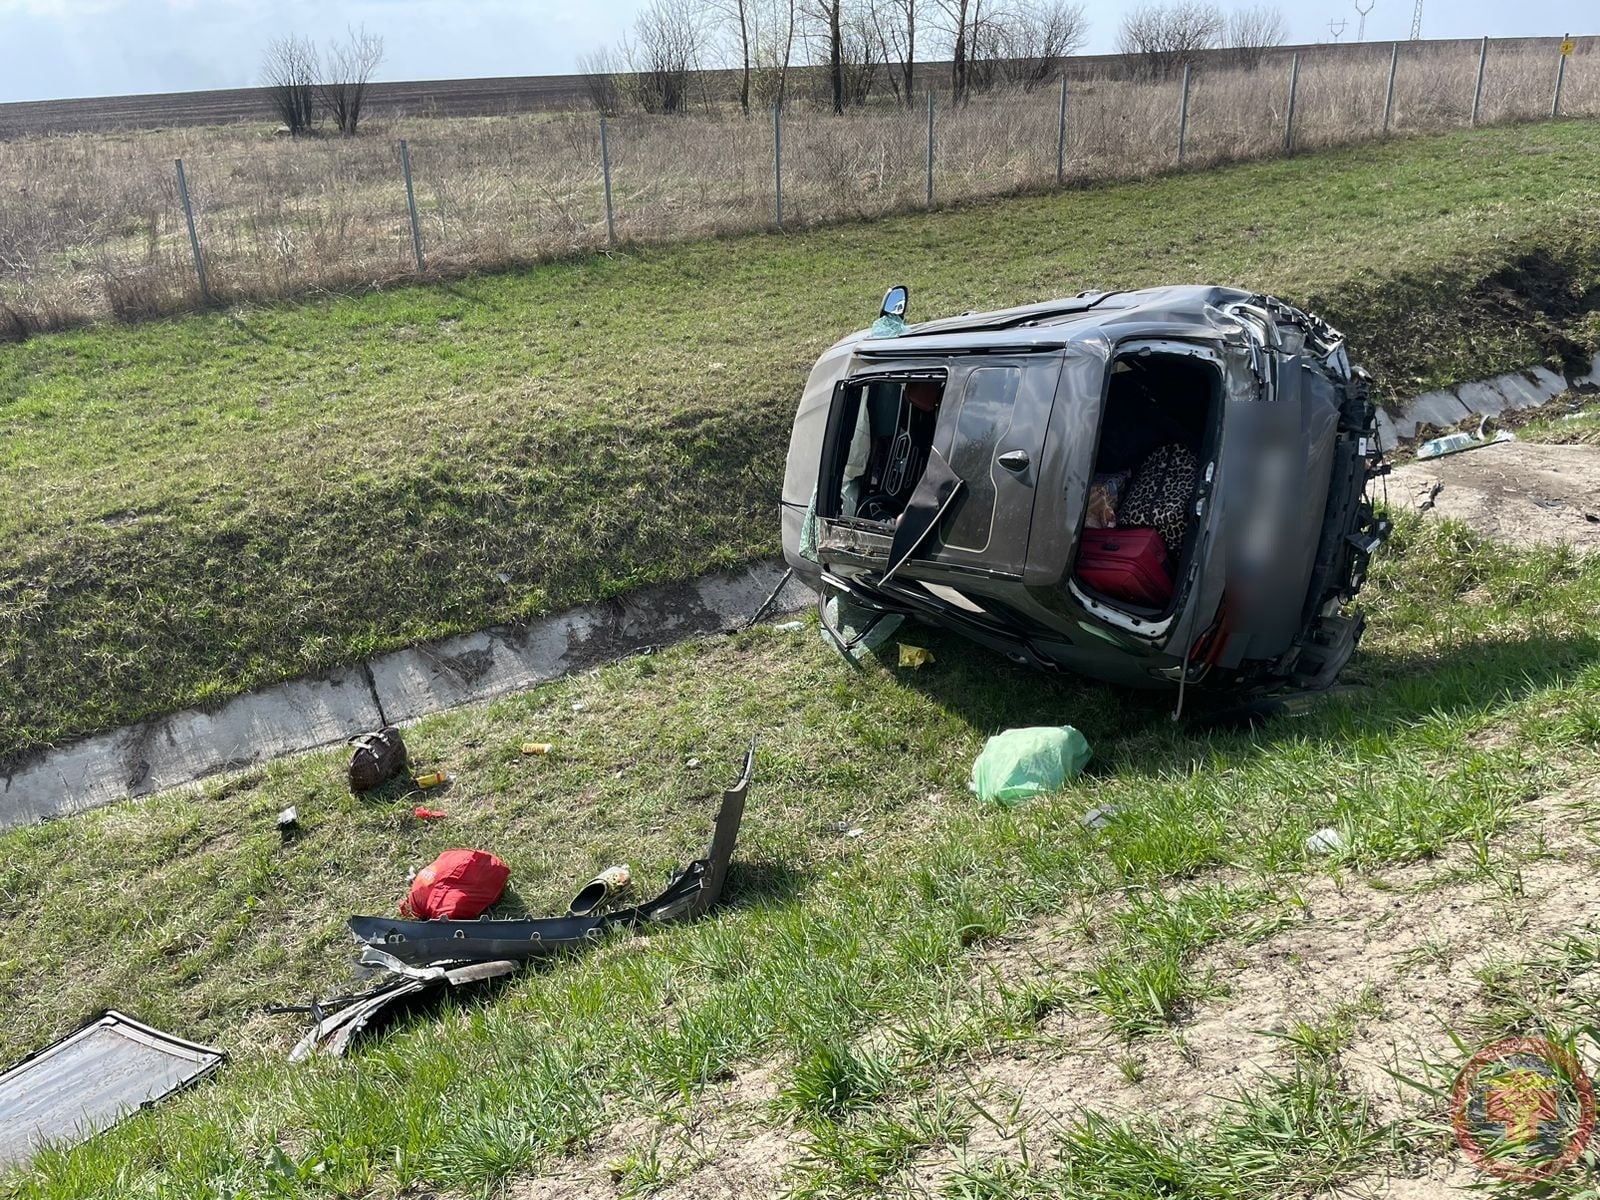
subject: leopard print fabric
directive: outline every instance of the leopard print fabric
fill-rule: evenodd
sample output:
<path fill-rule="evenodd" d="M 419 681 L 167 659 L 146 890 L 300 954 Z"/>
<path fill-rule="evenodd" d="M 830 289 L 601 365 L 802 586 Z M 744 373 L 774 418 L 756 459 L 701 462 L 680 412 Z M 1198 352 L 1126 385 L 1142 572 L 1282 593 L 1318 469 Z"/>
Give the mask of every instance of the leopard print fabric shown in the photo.
<path fill-rule="evenodd" d="M 1117 511 L 1118 526 L 1151 526 L 1157 529 L 1171 554 L 1180 552 L 1191 512 L 1198 468 L 1197 458 L 1189 448 L 1175 443 L 1159 447 L 1149 455 L 1134 473 L 1130 486 Z"/>

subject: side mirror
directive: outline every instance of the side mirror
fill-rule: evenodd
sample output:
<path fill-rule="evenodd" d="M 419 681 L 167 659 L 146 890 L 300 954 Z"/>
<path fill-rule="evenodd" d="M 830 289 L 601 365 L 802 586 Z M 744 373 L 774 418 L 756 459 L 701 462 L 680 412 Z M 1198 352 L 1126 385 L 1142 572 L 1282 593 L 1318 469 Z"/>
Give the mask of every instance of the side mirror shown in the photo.
<path fill-rule="evenodd" d="M 889 317 L 904 318 L 907 310 L 909 298 L 909 289 L 904 285 L 896 285 L 888 289 L 884 297 L 880 312 L 880 317 Z"/>

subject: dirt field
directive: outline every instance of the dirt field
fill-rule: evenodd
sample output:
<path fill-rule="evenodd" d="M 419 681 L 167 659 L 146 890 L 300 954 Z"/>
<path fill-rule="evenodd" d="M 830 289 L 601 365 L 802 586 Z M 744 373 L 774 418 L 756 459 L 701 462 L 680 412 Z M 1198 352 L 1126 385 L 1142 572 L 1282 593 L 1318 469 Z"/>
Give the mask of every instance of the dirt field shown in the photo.
<path fill-rule="evenodd" d="M 1545 445 L 1518 440 L 1454 454 L 1443 458 L 1400 465 L 1388 479 L 1388 495 L 1402 506 L 1461 521 L 1497 540 L 1513 544 L 1565 542 L 1586 553 L 1600 552 L 1600 447 L 1588 445 Z"/>
<path fill-rule="evenodd" d="M 1559 946 L 1568 934 L 1600 920 L 1600 788 L 1592 783 L 1531 803 L 1486 864 L 1468 848 L 1369 876 L 1334 871 L 1311 877 L 1283 896 L 1280 914 L 1259 936 L 1232 939 L 1207 951 L 1202 967 L 1218 981 L 1217 993 L 1174 1023 L 1167 1036 L 1129 1045 L 1103 1020 L 1062 1009 L 1044 1016 L 1033 1039 L 974 1055 L 933 1082 L 965 1110 L 968 1132 L 959 1142 L 919 1154 L 895 1185 L 894 1196 L 947 1197 L 970 1169 L 1037 1162 L 1085 1114 L 1183 1129 L 1219 1119 L 1267 1080 L 1317 1062 L 1331 1066 L 1340 1086 L 1366 1103 L 1377 1122 L 1426 1121 L 1439 1115 L 1439 1098 L 1407 1080 L 1434 1083 L 1456 1055 L 1456 1037 L 1481 1041 L 1504 1026 L 1507 977 L 1519 980 L 1509 990 L 1523 997 L 1556 983 L 1559 1010 L 1575 1016 L 1600 999 L 1600 973 L 1566 971 L 1552 962 L 1521 972 L 1528 948 Z M 803 1178 L 808 1140 L 801 1129 L 771 1123 L 779 1068 L 755 1063 L 666 1121 L 629 1121 L 610 1130 L 590 1154 L 557 1175 L 524 1181 L 510 1192 L 518 1200 L 615 1200 L 625 1165 L 647 1151 L 676 1181 L 670 1195 L 708 1200 L 773 1194 Z M 1083 970 L 1095 951 L 1080 918 L 1043 920 L 980 957 L 976 983 L 991 988 L 1038 986 Z M 1336 1194 L 1398 1200 L 1471 1195 L 1484 1181 L 1442 1135 L 1426 1154 L 1376 1159 L 1369 1177 L 1342 1186 Z"/>

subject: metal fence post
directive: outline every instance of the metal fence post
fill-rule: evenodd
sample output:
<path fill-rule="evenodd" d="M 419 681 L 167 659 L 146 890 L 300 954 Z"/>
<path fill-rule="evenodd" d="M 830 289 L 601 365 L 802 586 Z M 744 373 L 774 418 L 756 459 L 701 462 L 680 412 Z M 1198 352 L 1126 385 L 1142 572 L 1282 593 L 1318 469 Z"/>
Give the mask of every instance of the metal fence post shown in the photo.
<path fill-rule="evenodd" d="M 1066 147 L 1066 127 L 1068 84 L 1067 76 L 1063 73 L 1060 82 L 1060 93 L 1058 123 L 1058 147 L 1056 175 L 1056 182 L 1059 187 L 1064 184 L 1065 151 Z"/>
<path fill-rule="evenodd" d="M 783 221 L 782 168 L 782 138 L 781 103 L 773 105 L 774 154 L 775 219 L 777 227 L 781 229 Z"/>
<path fill-rule="evenodd" d="M 1395 95 L 1399 48 L 1399 43 L 1395 42 L 1393 46 L 1386 95 L 1383 122 L 1383 133 L 1386 137 L 1389 132 L 1393 114 Z"/>
<path fill-rule="evenodd" d="M 415 199 L 407 142 L 403 139 L 399 142 L 407 198 L 416 269 L 419 275 L 424 272 L 424 259 L 420 231 L 418 212 Z"/>
<path fill-rule="evenodd" d="M 1563 48 L 1559 58 L 1551 110 L 1551 119 L 1557 119 L 1559 112 L 1561 94 L 1567 58 L 1564 48 L 1570 35 L 1563 35 Z"/>
<path fill-rule="evenodd" d="M 929 89 L 927 95 L 926 164 L 926 205 L 930 210 L 934 204 L 934 137 L 935 99 L 933 90 Z"/>
<path fill-rule="evenodd" d="M 1486 35 L 1481 41 L 1480 53 L 1470 120 L 1471 127 L 1476 127 L 1479 120 L 1482 93 L 1485 75 L 1488 43 L 1489 39 Z"/>
<path fill-rule="evenodd" d="M 1284 153 L 1292 152 L 1294 139 L 1294 123 L 1296 108 L 1298 81 L 1301 57 L 1299 52 L 1295 52 L 1292 59 L 1289 97 L 1284 137 Z"/>
<path fill-rule="evenodd" d="M 613 211 L 613 198 L 606 118 L 602 116 L 600 120 L 600 145 L 602 161 L 605 209 L 608 244 L 615 244 L 615 235 Z"/>
<path fill-rule="evenodd" d="M 203 299 L 209 301 L 210 296 L 188 188 L 183 164 L 181 158 L 175 160 L 178 187 L 181 201 L 184 211 L 200 292 Z"/>
<path fill-rule="evenodd" d="M 1185 150 L 1192 67 L 1186 63 L 1184 67 L 1180 105 L 1177 150 L 1177 161 L 1179 166 L 1183 165 Z"/>

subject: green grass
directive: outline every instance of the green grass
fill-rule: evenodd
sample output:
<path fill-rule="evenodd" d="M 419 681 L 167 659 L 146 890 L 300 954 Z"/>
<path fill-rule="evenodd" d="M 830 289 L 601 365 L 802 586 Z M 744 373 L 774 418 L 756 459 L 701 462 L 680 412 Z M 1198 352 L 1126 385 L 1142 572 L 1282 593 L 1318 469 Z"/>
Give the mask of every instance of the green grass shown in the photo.
<path fill-rule="evenodd" d="M 1334 319 L 1391 397 L 1568 354 L 1596 332 L 1587 314 L 1600 270 L 1600 124 L 1572 121 L 1397 142 L 787 235 L 762 235 L 613 254 L 433 286 L 67 333 L 0 347 L 0 765 L 43 744 L 425 640 L 747 560 L 777 550 L 776 502 L 789 422 L 806 369 L 825 344 L 868 319 L 887 281 L 910 283 L 915 314 L 929 316 L 1098 288 L 1213 280 L 1272 290 Z"/>
<path fill-rule="evenodd" d="M 1241 1096 L 1229 1113 L 1197 1132 L 1176 1132 L 1151 1121 L 1118 1122 L 1091 1114 L 1063 1130 L 1054 1157 L 1020 1167 L 1013 1162 L 977 1166 L 961 1171 L 947 1195 L 960 1200 L 1004 1200 L 1091 1196 L 1108 1200 L 1141 1200 L 1153 1196 L 1183 1197 L 1189 1200 L 1271 1200 L 1290 1195 L 1308 1195 L 1396 1159 L 1404 1144 L 1373 1120 L 1366 1103 L 1343 1092 L 1331 1072 L 1302 1067 Z"/>
<path fill-rule="evenodd" d="M 620 1187 L 643 1193 L 683 1174 L 669 1131 L 692 1128 L 703 1090 L 770 1063 L 776 1098 L 756 1123 L 795 1120 L 805 1149 L 791 1183 L 805 1195 L 859 1194 L 897 1176 L 922 1150 L 958 1142 L 972 1115 L 942 1080 L 952 1067 L 1043 1038 L 1053 1013 L 1104 1021 L 1138 1074 L 1138 1047 L 1210 986 L 1196 951 L 1220 937 L 1255 938 L 1294 907 L 1294 877 L 1309 870 L 1370 871 L 1506 834 L 1528 798 L 1593 773 L 1600 760 L 1600 564 L 1557 549 L 1507 552 L 1452 526 L 1404 522 L 1373 577 L 1371 628 L 1347 676 L 1358 688 L 1305 715 L 1244 732 L 1174 726 L 1164 705 L 1086 683 L 1027 672 L 931 631 L 937 669 L 900 673 L 887 658 L 849 668 L 816 635 L 766 629 L 685 644 L 485 706 L 429 718 L 407 732 L 421 762 L 455 770 L 442 823 L 416 822 L 403 786 L 361 801 L 345 794 L 337 752 L 284 761 L 206 786 L 0 836 L 1 1059 L 18 1057 L 108 1004 L 231 1051 L 217 1079 L 69 1152 L 49 1152 L 0 1187 L 14 1196 L 122 1196 L 495 1194 L 507 1179 L 582 1156 L 618 1121 L 642 1115 L 668 1124 L 616 1160 Z M 626 859 L 646 888 L 704 845 L 714 802 L 750 731 L 761 735 L 757 772 L 726 905 L 698 924 L 624 937 L 406 1018 L 345 1061 L 285 1066 L 299 1020 L 262 1015 L 261 1005 L 348 987 L 346 914 L 392 910 L 411 867 L 451 845 L 482 845 L 509 860 L 514 892 L 500 912 L 554 912 L 597 867 Z M 1212 1124 L 1182 1132 L 1094 1119 L 1024 1168 L 969 1164 L 958 1195 L 1073 1195 L 1095 1171 L 1134 1196 L 1138 1178 L 1171 1180 L 1179 1195 L 1306 1193 L 1392 1154 L 1394 1138 L 1311 1060 Z M 1082 727 L 1097 752 L 1088 773 L 1061 793 L 1010 811 L 979 807 L 962 786 L 982 739 L 1001 727 L 1066 720 Z M 1034 919 L 1060 914 L 1085 953 L 1083 973 L 1020 979 L 983 965 Z M 1087 986 L 1117 948 L 1127 964 L 1161 964 L 1155 1004 Z M 1305 835 L 1332 823 L 1350 838 L 1335 860 L 1307 856 Z M 272 816 L 298 805 L 305 833 L 281 844 Z M 517 748 L 529 736 L 557 743 L 550 758 L 523 758 Z M 1089 807 L 1117 810 L 1104 829 L 1083 827 Z"/>
<path fill-rule="evenodd" d="M 1516 436 L 1522 440 L 1551 444 L 1577 444 L 1600 446 L 1600 401 L 1591 396 L 1582 398 L 1568 411 L 1552 416 L 1540 417 L 1517 429 Z"/>

